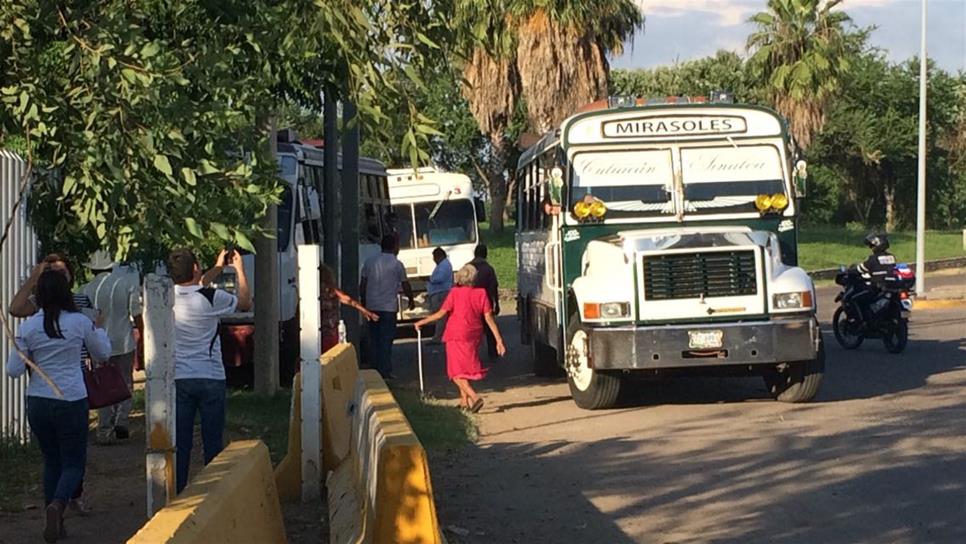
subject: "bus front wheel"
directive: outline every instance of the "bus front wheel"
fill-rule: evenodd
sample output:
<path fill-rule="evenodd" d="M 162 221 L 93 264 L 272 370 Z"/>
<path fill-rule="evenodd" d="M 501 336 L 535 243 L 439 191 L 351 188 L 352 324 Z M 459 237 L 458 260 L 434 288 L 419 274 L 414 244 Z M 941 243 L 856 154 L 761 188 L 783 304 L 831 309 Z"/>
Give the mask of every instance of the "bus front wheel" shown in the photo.
<path fill-rule="evenodd" d="M 604 409 L 613 407 L 616 403 L 621 389 L 622 379 L 619 375 L 597 370 L 590 367 L 590 331 L 581 324 L 578 315 L 573 315 L 570 319 L 567 337 L 565 360 L 565 366 L 571 395 L 578 407 L 590 410 Z"/>

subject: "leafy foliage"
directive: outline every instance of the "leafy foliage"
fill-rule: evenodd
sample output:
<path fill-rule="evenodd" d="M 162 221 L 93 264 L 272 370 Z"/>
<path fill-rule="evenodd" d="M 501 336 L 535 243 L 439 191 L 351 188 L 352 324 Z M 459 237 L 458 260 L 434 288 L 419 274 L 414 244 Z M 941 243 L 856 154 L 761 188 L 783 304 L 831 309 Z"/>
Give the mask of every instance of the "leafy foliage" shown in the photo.
<path fill-rule="evenodd" d="M 7 61 L 0 79 L 0 124 L 5 141 L 20 136 L 44 175 L 31 194 L 35 221 L 49 244 L 69 244 L 73 253 L 82 255 L 98 247 L 110 247 L 120 257 L 162 246 L 216 239 L 251 249 L 256 220 L 278 196 L 279 190 L 266 143 L 270 116 L 284 103 L 317 104 L 319 90 L 328 85 L 358 104 L 363 124 L 377 128 L 402 104 L 411 115 L 405 146 L 414 157 L 435 129 L 427 118 L 421 118 L 398 87 L 401 80 L 424 86 L 419 74 L 440 49 L 433 37 L 446 34 L 441 14 L 423 3 L 385 0 L 294 0 L 282 3 L 269 0 L 179 1 L 134 0 L 79 1 L 66 4 L 49 0 L 9 0 L 0 4 L 0 53 Z"/>
<path fill-rule="evenodd" d="M 489 139 L 489 152 L 483 168 L 491 203 L 491 229 L 499 233 L 503 227 L 504 206 L 509 193 L 508 181 L 512 182 L 515 144 L 506 136 L 520 105 L 525 106 L 529 131 L 539 133 L 548 130 L 583 105 L 606 96 L 609 66 L 606 57 L 609 52 L 619 52 L 624 41 L 643 25 L 643 16 L 635 3 L 629 0 L 608 0 L 593 2 L 570 0 L 456 0 L 454 4 L 454 26 L 457 30 L 456 48 L 463 60 L 463 92 L 481 131 Z"/>
<path fill-rule="evenodd" d="M 879 51 L 867 51 L 860 53 L 849 53 L 848 72 L 841 74 L 839 88 L 834 100 L 828 101 L 825 125 L 815 135 L 806 155 L 810 165 L 809 194 L 803 205 L 804 219 L 811 224 L 845 224 L 853 222 L 870 227 L 883 227 L 890 231 L 913 227 L 915 219 L 918 148 L 918 59 L 891 64 Z M 931 228 L 948 229 L 961 228 L 966 220 L 966 140 L 966 73 L 952 75 L 931 65 L 929 70 L 927 155 L 928 223 Z M 648 70 L 617 70 L 611 73 L 611 86 L 615 94 L 640 96 L 705 95 L 716 89 L 732 90 L 740 102 L 774 107 L 768 85 L 753 76 L 755 68 L 732 53 L 719 52 L 715 56 Z"/>
<path fill-rule="evenodd" d="M 754 53 L 750 59 L 751 74 L 764 84 L 764 88 L 776 109 L 789 119 L 791 133 L 803 149 L 810 145 L 813 134 L 821 129 L 825 121 L 826 105 L 839 89 L 842 75 L 850 70 L 851 52 L 856 52 L 865 39 L 865 32 L 852 32 L 846 27 L 852 22 L 845 13 L 834 9 L 842 0 L 768 0 L 767 10 L 753 15 L 749 21 L 757 25 L 757 30 L 748 37 L 747 46 Z"/>

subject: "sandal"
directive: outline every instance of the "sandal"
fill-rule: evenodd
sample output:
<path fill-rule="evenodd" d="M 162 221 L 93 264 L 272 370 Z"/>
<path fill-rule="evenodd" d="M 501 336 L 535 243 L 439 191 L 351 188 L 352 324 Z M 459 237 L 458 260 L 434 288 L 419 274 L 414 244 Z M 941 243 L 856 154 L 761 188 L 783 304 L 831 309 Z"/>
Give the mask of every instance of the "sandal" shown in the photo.
<path fill-rule="evenodd" d="M 482 397 L 478 397 L 469 408 L 470 413 L 478 413 L 482 408 L 484 404 L 484 400 Z"/>

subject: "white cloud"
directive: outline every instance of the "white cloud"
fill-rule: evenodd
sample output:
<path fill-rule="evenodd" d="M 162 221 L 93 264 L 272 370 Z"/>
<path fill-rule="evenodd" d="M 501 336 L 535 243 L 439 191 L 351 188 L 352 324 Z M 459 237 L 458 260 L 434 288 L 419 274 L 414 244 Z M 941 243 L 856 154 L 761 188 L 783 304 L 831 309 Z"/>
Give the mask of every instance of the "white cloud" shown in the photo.
<path fill-rule="evenodd" d="M 652 15 L 664 17 L 694 16 L 697 12 L 718 17 L 717 23 L 722 26 L 734 26 L 742 24 L 752 15 L 763 8 L 765 3 L 763 0 L 635 0 L 645 16 Z"/>
<path fill-rule="evenodd" d="M 755 12 L 766 10 L 767 0 L 634 0 L 645 15 L 653 15 L 661 17 L 676 17 L 693 15 L 697 12 L 717 17 L 717 23 L 722 26 L 735 26 L 745 23 Z M 870 7 L 882 7 L 894 4 L 901 0 L 845 0 L 835 9 L 850 9 Z"/>

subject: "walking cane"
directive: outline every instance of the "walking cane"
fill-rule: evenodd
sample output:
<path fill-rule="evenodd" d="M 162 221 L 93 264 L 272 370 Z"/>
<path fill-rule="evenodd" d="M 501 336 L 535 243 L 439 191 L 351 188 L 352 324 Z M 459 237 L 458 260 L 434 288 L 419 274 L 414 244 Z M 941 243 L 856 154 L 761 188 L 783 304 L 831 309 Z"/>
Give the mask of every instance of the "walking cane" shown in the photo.
<path fill-rule="evenodd" d="M 422 401 L 425 397 L 424 390 L 423 367 L 423 359 L 422 338 L 421 329 L 417 329 L 417 341 L 418 363 L 419 378 L 420 388 L 420 397 Z"/>

